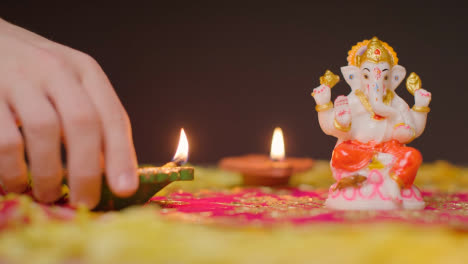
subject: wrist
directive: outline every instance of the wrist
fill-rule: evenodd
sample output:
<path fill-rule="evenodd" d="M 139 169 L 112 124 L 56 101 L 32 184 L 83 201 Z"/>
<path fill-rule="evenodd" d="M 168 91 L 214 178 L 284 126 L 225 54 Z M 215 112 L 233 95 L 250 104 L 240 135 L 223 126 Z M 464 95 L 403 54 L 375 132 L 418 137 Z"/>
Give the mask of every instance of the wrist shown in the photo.
<path fill-rule="evenodd" d="M 330 100 L 328 103 L 322 104 L 317 104 L 315 108 L 317 112 L 327 111 L 328 110 L 333 108 L 333 104 Z"/>
<path fill-rule="evenodd" d="M 408 143 L 412 141 L 416 138 L 416 133 L 415 129 L 411 126 L 405 123 L 399 123 L 395 125 L 394 126 L 394 131 L 398 129 L 404 129 L 409 133 L 404 134 L 400 134 L 400 136 L 396 138 L 399 141 L 404 144 Z"/>
<path fill-rule="evenodd" d="M 351 121 L 348 126 L 342 126 L 335 118 L 334 120 L 334 127 L 338 130 L 343 132 L 347 132 L 350 131 L 352 125 Z"/>
<path fill-rule="evenodd" d="M 430 112 L 430 108 L 427 106 L 420 106 L 414 105 L 412 108 L 413 111 L 422 113 L 426 113 Z"/>

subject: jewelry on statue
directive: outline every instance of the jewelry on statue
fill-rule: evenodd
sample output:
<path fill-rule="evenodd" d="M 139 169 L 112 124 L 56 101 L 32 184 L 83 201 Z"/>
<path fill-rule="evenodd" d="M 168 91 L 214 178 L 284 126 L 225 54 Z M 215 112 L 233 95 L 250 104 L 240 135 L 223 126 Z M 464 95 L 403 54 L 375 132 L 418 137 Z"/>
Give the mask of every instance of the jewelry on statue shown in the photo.
<path fill-rule="evenodd" d="M 333 108 L 333 104 L 331 101 L 325 104 L 317 105 L 316 106 L 315 108 L 317 112 L 327 111 L 328 110 L 332 108 Z"/>
<path fill-rule="evenodd" d="M 328 86 L 330 89 L 334 87 L 339 81 L 340 79 L 338 75 L 333 74 L 330 70 L 326 70 L 325 74 L 324 75 L 320 77 L 320 84 Z"/>
<path fill-rule="evenodd" d="M 394 129 L 398 128 L 396 127 L 404 126 L 408 126 L 412 131 L 412 138 L 407 142 L 405 143 L 408 143 L 412 141 L 416 138 L 416 133 L 415 129 L 411 126 L 405 123 L 399 123 L 395 125 L 394 124 Z"/>
<path fill-rule="evenodd" d="M 370 113 L 372 118 L 375 120 L 380 121 L 384 119 L 386 119 L 375 114 L 369 101 L 367 97 L 362 90 L 358 89 L 355 92 L 355 94 L 358 98 L 365 109 Z M 386 105 L 390 105 L 390 104 L 394 97 L 394 93 L 390 91 L 387 91 L 386 95 L 384 96 L 383 101 Z"/>
<path fill-rule="evenodd" d="M 416 106 L 416 105 L 412 107 L 412 110 L 417 112 L 426 113 L 430 112 L 430 108 L 427 106 Z"/>
<path fill-rule="evenodd" d="M 345 127 L 338 123 L 338 122 L 335 118 L 334 123 L 334 127 L 338 130 L 343 131 L 341 132 L 346 132 L 350 131 L 352 125 L 351 123 L 346 127 Z"/>
<path fill-rule="evenodd" d="M 413 95 L 414 95 L 417 90 L 421 89 L 422 86 L 420 77 L 416 74 L 417 73 L 412 72 L 407 79 L 406 83 L 406 87 L 409 92 Z"/>
<path fill-rule="evenodd" d="M 397 55 L 391 46 L 375 37 L 370 40 L 365 40 L 356 44 L 348 53 L 348 58 L 347 58 L 349 65 L 360 67 L 363 62 L 368 61 L 375 63 L 387 62 L 391 66 L 398 65 L 398 59 Z"/>

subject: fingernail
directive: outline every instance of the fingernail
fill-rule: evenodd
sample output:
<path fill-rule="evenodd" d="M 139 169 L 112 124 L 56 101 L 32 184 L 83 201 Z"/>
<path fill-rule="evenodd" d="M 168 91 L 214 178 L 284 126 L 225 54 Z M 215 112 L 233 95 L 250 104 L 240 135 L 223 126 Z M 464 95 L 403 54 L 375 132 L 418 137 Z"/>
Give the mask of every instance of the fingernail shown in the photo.
<path fill-rule="evenodd" d="M 0 188 L 8 192 L 18 193 L 22 193 L 27 190 L 28 186 L 28 185 L 26 181 L 19 181 L 15 179 L 9 182 L 6 179 L 4 182 L 0 182 Z"/>
<path fill-rule="evenodd" d="M 88 208 L 88 209 L 92 209 L 97 205 L 97 201 L 94 199 L 89 199 L 85 197 L 87 196 L 75 198 L 76 197 L 72 196 L 70 198 L 70 202 L 73 206 L 78 207 L 82 206 Z"/>
<path fill-rule="evenodd" d="M 93 209 L 98 203 L 100 199 L 100 186 L 98 186 L 94 188 L 85 188 L 87 189 L 79 188 L 70 188 L 70 203 L 75 206 L 83 206 L 89 209 Z"/>
<path fill-rule="evenodd" d="M 44 190 L 44 188 L 40 188 L 36 186 L 35 189 L 33 186 L 33 194 L 35 198 L 42 202 L 46 203 L 50 203 L 56 201 L 61 196 L 62 192 L 62 190 L 61 185 L 59 185 L 55 187 L 46 186 L 48 187 Z"/>
<path fill-rule="evenodd" d="M 119 175 L 117 179 L 117 188 L 119 191 L 119 193 L 125 196 L 132 194 L 137 188 L 138 186 L 138 179 L 136 171 L 131 170 L 133 171 L 130 171 L 124 172 Z"/>

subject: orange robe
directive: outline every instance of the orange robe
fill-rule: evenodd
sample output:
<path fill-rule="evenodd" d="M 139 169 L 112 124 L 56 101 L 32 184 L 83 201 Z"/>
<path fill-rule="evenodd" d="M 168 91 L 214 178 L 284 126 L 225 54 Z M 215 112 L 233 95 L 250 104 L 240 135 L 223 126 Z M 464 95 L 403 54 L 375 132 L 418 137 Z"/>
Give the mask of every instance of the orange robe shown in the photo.
<path fill-rule="evenodd" d="M 367 166 L 371 162 L 374 155 L 379 152 L 392 154 L 396 159 L 390 171 L 391 177 L 399 183 L 402 188 L 409 188 L 413 183 L 418 169 L 422 162 L 422 155 L 417 149 L 405 146 L 396 140 L 392 140 L 378 144 L 373 141 L 366 143 L 362 143 L 356 140 L 349 140 L 341 143 L 335 147 L 332 156 L 332 166 L 335 168 L 350 171 L 357 171 Z"/>

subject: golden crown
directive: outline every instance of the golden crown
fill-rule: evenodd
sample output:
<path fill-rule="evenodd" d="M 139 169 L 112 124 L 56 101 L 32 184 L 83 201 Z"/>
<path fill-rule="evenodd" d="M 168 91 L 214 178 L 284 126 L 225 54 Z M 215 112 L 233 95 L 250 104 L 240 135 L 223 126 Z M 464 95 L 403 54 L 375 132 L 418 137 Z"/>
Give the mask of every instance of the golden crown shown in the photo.
<path fill-rule="evenodd" d="M 356 44 L 351 49 L 348 53 L 348 64 L 353 65 L 359 67 L 363 62 L 368 61 L 375 63 L 386 62 L 391 66 L 398 65 L 398 58 L 396 53 L 391 46 L 384 42 L 379 40 L 377 37 L 374 37 L 370 40 L 365 40 Z"/>

